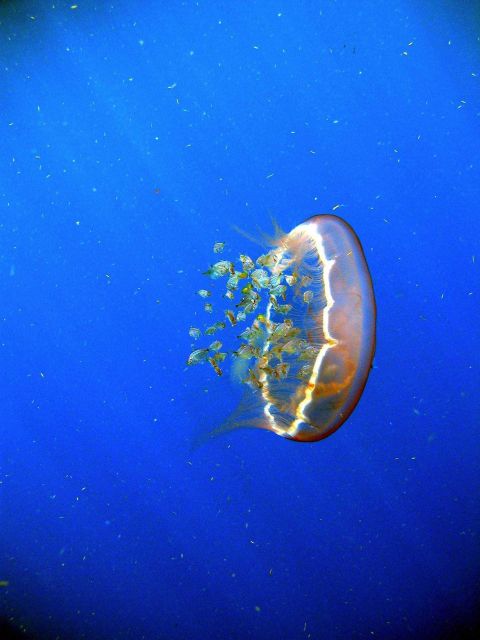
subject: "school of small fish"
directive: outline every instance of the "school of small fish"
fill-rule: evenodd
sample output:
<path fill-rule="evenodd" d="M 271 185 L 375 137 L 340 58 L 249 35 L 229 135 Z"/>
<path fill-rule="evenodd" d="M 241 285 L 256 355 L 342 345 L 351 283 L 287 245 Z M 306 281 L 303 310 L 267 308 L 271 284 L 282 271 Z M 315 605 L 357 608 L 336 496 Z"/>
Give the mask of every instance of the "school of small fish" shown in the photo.
<path fill-rule="evenodd" d="M 207 347 L 193 350 L 186 361 L 189 366 L 208 362 L 220 377 L 223 372 L 220 366 L 228 356 L 239 359 L 255 360 L 255 365 L 248 369 L 248 376 L 242 381 L 253 388 L 261 389 L 266 375 L 271 380 L 281 380 L 288 376 L 292 357 L 297 360 L 296 377 L 303 380 L 308 379 L 317 354 L 318 348 L 300 327 L 295 326 L 293 319 L 288 316 L 293 306 L 286 302 L 288 289 L 292 289 L 292 294 L 307 306 L 311 304 L 315 294 L 309 287 L 313 281 L 309 275 L 300 275 L 296 267 L 290 273 L 291 261 L 282 263 L 282 251 L 274 249 L 254 260 L 244 254 L 239 255 L 239 268 L 230 260 L 221 260 L 212 265 L 205 273 L 212 281 L 226 277 L 225 298 L 233 303 L 237 299 L 238 303 L 224 311 L 225 318 L 231 326 L 236 326 L 256 314 L 251 324 L 239 333 L 240 346 L 230 353 L 221 351 L 222 343 L 217 339 Z M 226 322 L 218 321 L 203 329 L 203 335 L 210 336 L 226 328 Z M 274 313 L 283 317 L 278 323 L 271 320 L 272 313 L 257 313 L 263 297 Z M 197 341 L 202 335 L 202 329 L 190 326 L 189 336 Z M 200 289 L 197 293 L 202 299 L 211 298 L 212 292 L 208 289 Z M 214 253 L 222 253 L 225 247 L 225 242 L 215 242 L 213 249 Z M 204 308 L 207 313 L 213 313 L 213 304 L 205 301 Z M 291 357 L 288 363 L 283 359 L 287 356 Z"/>

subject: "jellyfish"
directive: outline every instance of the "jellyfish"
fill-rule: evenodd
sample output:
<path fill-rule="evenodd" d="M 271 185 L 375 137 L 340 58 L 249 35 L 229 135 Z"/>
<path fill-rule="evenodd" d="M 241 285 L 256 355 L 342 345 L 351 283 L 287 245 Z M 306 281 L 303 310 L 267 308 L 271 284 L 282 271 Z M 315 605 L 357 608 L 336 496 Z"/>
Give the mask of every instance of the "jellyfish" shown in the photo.
<path fill-rule="evenodd" d="M 331 435 L 348 419 L 362 395 L 372 364 L 375 348 L 376 307 L 371 277 L 360 241 L 348 223 L 335 215 L 325 214 L 312 217 L 277 238 L 274 248 L 254 260 L 242 253 L 237 264 L 223 260 L 211 266 L 205 274 L 213 279 L 227 278 L 226 291 L 230 306 L 224 313 L 232 328 L 247 323 L 239 335 L 240 344 L 230 355 L 245 390 L 243 400 L 225 423 L 211 433 L 214 434 L 240 427 L 255 427 L 265 429 L 285 438 L 301 442 L 319 441 Z M 210 363 L 218 375 L 222 373 L 220 365 L 228 357 L 214 344 L 190 355 L 188 364 Z M 221 322 L 216 327 L 226 328 L 226 323 Z"/>

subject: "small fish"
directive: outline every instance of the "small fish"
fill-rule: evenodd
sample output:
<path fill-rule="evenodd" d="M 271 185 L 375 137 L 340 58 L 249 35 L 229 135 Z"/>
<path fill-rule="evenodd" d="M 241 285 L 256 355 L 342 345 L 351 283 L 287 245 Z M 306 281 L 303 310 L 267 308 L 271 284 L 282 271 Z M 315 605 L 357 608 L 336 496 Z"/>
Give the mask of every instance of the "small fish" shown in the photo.
<path fill-rule="evenodd" d="M 241 290 L 242 295 L 243 294 L 248 294 L 251 290 L 252 292 L 253 287 L 252 283 L 248 283 L 248 284 L 244 286 Z"/>
<path fill-rule="evenodd" d="M 256 289 L 268 288 L 270 284 L 270 279 L 267 272 L 263 269 L 255 269 L 250 275 L 251 281 L 254 287 L 258 288 Z"/>
<path fill-rule="evenodd" d="M 264 332 L 257 321 L 255 321 L 251 326 L 246 328 L 238 337 L 247 342 L 251 343 L 260 339 L 264 336 Z"/>
<path fill-rule="evenodd" d="M 256 265 L 264 266 L 270 269 L 276 265 L 279 259 L 276 250 L 272 250 L 266 254 L 259 256 L 256 261 Z"/>
<path fill-rule="evenodd" d="M 256 291 L 252 290 L 247 292 L 236 306 L 239 307 L 243 307 L 244 313 L 251 313 L 256 310 L 261 299 L 259 294 Z"/>
<path fill-rule="evenodd" d="M 253 260 L 248 256 L 241 253 L 239 257 L 242 264 L 244 270 L 248 272 L 253 270 L 255 266 L 255 264 Z"/>
<path fill-rule="evenodd" d="M 284 301 L 286 298 L 286 285 L 277 285 L 274 287 L 270 288 L 270 293 L 273 295 L 281 297 Z"/>
<path fill-rule="evenodd" d="M 253 369 L 249 368 L 248 371 L 248 376 L 243 382 L 259 389 L 263 389 L 263 383 L 261 382 L 256 374 Z"/>
<path fill-rule="evenodd" d="M 300 286 L 303 288 L 308 287 L 311 283 L 313 280 L 313 278 L 312 277 L 307 275 L 308 276 L 303 276 L 300 281 Z"/>
<path fill-rule="evenodd" d="M 213 311 L 213 305 L 210 303 L 205 303 L 204 308 L 205 311 L 209 313 L 212 313 Z"/>
<path fill-rule="evenodd" d="M 248 344 L 241 344 L 237 351 L 232 352 L 234 356 L 241 359 L 250 359 L 256 357 L 257 359 L 260 355 L 260 351 L 259 348 Z"/>
<path fill-rule="evenodd" d="M 207 335 L 213 335 L 216 331 L 216 329 L 213 325 L 206 328 L 204 332 L 206 336 Z"/>
<path fill-rule="evenodd" d="M 227 354 L 223 352 L 216 352 L 212 357 L 208 358 L 208 360 L 211 365 L 214 369 L 218 376 L 221 376 L 223 372 L 222 371 L 218 365 L 218 363 L 222 362 L 226 359 Z"/>
<path fill-rule="evenodd" d="M 203 289 L 201 289 L 197 291 L 197 293 L 198 295 L 203 298 L 206 298 L 211 296 L 211 292 L 207 290 Z"/>
<path fill-rule="evenodd" d="M 210 326 L 204 331 L 205 335 L 212 335 L 217 331 L 225 328 L 225 323 L 220 321 L 216 321 L 213 325 Z"/>
<path fill-rule="evenodd" d="M 286 363 L 281 363 L 277 364 L 274 368 L 273 372 L 273 376 L 278 379 L 280 379 L 285 378 L 288 374 L 289 369 L 289 365 Z"/>
<path fill-rule="evenodd" d="M 219 351 L 222 346 L 222 344 L 220 341 L 216 340 L 217 341 L 212 342 L 209 347 L 209 350 L 214 351 Z"/>
<path fill-rule="evenodd" d="M 282 283 L 284 277 L 283 274 L 272 274 L 270 277 L 270 281 L 269 286 L 272 288 L 276 287 Z"/>
<path fill-rule="evenodd" d="M 218 376 L 222 376 L 223 372 L 213 357 L 209 357 L 208 360 L 208 361 L 211 365 Z"/>
<path fill-rule="evenodd" d="M 213 252 L 218 254 L 223 252 L 225 246 L 225 242 L 215 242 L 213 248 Z"/>
<path fill-rule="evenodd" d="M 305 364 L 300 368 L 297 374 L 297 378 L 302 380 L 309 379 L 311 375 L 312 369 L 311 365 L 307 364 Z"/>
<path fill-rule="evenodd" d="M 213 279 L 217 279 L 230 273 L 232 276 L 235 272 L 235 269 L 233 263 L 229 261 L 223 260 L 225 261 L 220 261 L 211 266 L 211 267 L 204 273 Z"/>
<path fill-rule="evenodd" d="M 308 360 L 313 361 L 317 358 L 318 352 L 318 347 L 310 344 L 306 344 L 308 345 L 299 353 L 298 358 L 299 361 Z"/>
<path fill-rule="evenodd" d="M 304 349 L 306 345 L 305 341 L 298 338 L 292 338 L 282 345 L 281 349 L 283 353 L 290 354 L 292 355 L 301 353 Z"/>
<path fill-rule="evenodd" d="M 291 310 L 293 305 L 287 304 L 276 305 L 275 310 L 276 312 L 283 315 L 287 315 Z"/>
<path fill-rule="evenodd" d="M 273 375 L 273 373 L 274 369 L 267 363 L 265 363 L 258 367 L 263 372 L 268 375 Z"/>
<path fill-rule="evenodd" d="M 237 324 L 237 321 L 235 315 L 232 311 L 227 309 L 225 312 L 224 311 L 226 317 L 227 317 L 231 324 L 233 326 Z"/>
<path fill-rule="evenodd" d="M 238 287 L 238 281 L 239 279 L 237 271 L 236 273 L 235 273 L 229 277 L 226 284 L 227 290 L 232 291 L 236 290 Z"/>
<path fill-rule="evenodd" d="M 189 332 L 190 337 L 191 337 L 196 340 L 201 336 L 201 330 L 195 327 L 190 327 Z"/>
<path fill-rule="evenodd" d="M 268 337 L 269 342 L 276 342 L 283 339 L 290 338 L 294 337 L 300 333 L 300 329 L 293 326 L 293 322 L 288 319 L 281 323 L 272 323 L 271 331 Z"/>
<path fill-rule="evenodd" d="M 313 297 L 313 292 L 310 290 L 308 290 L 303 293 L 303 301 L 308 304 L 312 301 Z"/>
<path fill-rule="evenodd" d="M 193 351 L 189 356 L 187 361 L 187 365 L 190 366 L 198 364 L 204 362 L 208 356 L 209 352 L 209 348 L 198 349 Z"/>
<path fill-rule="evenodd" d="M 275 311 L 276 312 L 283 315 L 287 315 L 291 310 L 292 309 L 292 305 L 288 304 L 278 304 L 277 300 L 275 296 L 276 295 L 270 295 L 269 299 Z"/>

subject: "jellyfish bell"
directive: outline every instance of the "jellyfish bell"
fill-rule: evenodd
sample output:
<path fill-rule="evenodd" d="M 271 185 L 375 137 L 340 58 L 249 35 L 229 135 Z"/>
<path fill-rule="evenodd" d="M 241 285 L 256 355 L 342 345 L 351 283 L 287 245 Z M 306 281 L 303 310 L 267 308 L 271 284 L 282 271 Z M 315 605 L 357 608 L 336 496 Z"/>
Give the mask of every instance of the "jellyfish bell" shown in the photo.
<path fill-rule="evenodd" d="M 303 362 L 301 356 L 293 360 L 287 380 L 278 382 L 265 374 L 263 390 L 265 426 L 279 435 L 299 441 L 316 441 L 329 436 L 345 422 L 357 404 L 365 385 L 370 370 L 375 348 L 375 304 L 372 282 L 362 247 L 353 229 L 341 218 L 331 215 L 318 215 L 304 222 L 283 237 L 275 271 L 281 271 L 285 264 L 300 276 L 311 278 L 310 290 L 313 294 L 306 310 L 297 292 L 292 296 L 293 308 L 291 314 L 299 322 L 310 346 L 310 372 L 300 377 L 291 369 Z M 275 311 L 267 305 L 267 319 Z"/>
<path fill-rule="evenodd" d="M 318 441 L 331 435 L 348 419 L 358 402 L 366 384 L 375 349 L 375 328 L 376 310 L 372 282 L 361 244 L 352 228 L 342 218 L 327 214 L 312 217 L 288 232 L 279 234 L 275 248 L 255 261 L 258 269 L 249 271 L 246 276 L 252 285 L 250 296 L 255 292 L 255 305 L 250 304 L 250 297 L 243 304 L 244 310 L 257 313 L 263 303 L 263 293 L 267 294 L 263 312 L 259 313 L 249 328 L 240 334 L 245 343 L 233 353 L 234 359 L 243 359 L 242 364 L 232 366 L 246 386 L 244 397 L 237 408 L 224 424 L 213 431 L 211 435 L 241 427 L 255 427 L 269 430 L 287 439 L 306 442 Z"/>

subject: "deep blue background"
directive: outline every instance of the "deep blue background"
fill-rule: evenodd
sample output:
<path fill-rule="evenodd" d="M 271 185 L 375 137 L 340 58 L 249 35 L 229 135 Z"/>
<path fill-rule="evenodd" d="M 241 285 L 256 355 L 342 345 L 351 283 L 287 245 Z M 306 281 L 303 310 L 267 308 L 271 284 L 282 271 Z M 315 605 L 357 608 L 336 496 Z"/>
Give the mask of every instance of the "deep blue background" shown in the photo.
<path fill-rule="evenodd" d="M 0 616 L 37 638 L 201 639 L 451 638 L 474 632 L 480 573 L 479 530 L 480 308 L 480 92 L 479 13 L 472 2 L 381 1 L 131 2 L 51 2 L 0 4 L 0 400 L 1 472 L 0 581 Z M 257 430 L 236 431 L 192 452 L 191 443 L 201 429 L 220 424 L 236 404 L 240 391 L 227 376 L 220 380 L 207 367 L 185 369 L 191 343 L 187 328 L 198 321 L 198 290 L 215 240 L 227 240 L 233 255 L 258 249 L 231 229 L 236 224 L 253 234 L 271 229 L 271 215 L 287 230 L 313 214 L 331 211 L 336 204 L 361 237 L 374 280 L 378 304 L 378 340 L 375 366 L 360 404 L 346 425 L 325 442 L 303 446 Z"/>

